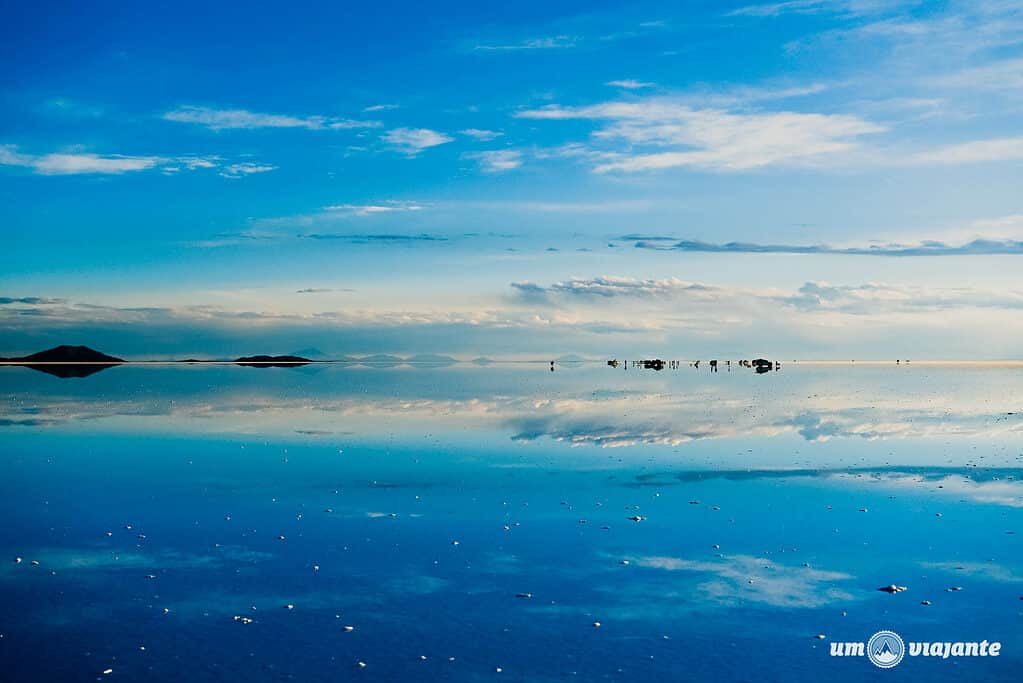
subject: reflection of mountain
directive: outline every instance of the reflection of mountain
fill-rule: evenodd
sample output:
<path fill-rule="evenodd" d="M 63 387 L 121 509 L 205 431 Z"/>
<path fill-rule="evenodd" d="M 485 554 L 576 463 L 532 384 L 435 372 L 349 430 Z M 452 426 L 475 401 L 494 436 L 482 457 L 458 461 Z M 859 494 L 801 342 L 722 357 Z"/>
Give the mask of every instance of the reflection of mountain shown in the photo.
<path fill-rule="evenodd" d="M 247 356 L 236 359 L 234 363 L 239 365 L 253 367 L 294 367 L 304 365 L 313 362 L 310 359 L 298 356 L 284 355 L 279 356 L 259 355 Z"/>
<path fill-rule="evenodd" d="M 412 364 L 433 367 L 442 367 L 455 364 L 457 360 L 449 356 L 436 354 L 417 354 L 407 359 L 407 362 Z"/>
<path fill-rule="evenodd" d="M 119 364 L 115 363 L 107 364 L 97 364 L 71 364 L 49 365 L 26 364 L 25 367 L 63 379 L 74 378 L 84 378 L 115 366 Z"/>
<path fill-rule="evenodd" d="M 0 359 L 9 362 L 20 363 L 31 369 L 62 378 L 83 378 L 124 362 L 122 359 L 108 355 L 85 346 L 60 345 L 46 350 L 18 358 Z"/>
<path fill-rule="evenodd" d="M 400 357 L 386 354 L 378 354 L 359 358 L 357 362 L 365 364 L 384 366 L 395 366 L 404 362 L 404 359 Z"/>

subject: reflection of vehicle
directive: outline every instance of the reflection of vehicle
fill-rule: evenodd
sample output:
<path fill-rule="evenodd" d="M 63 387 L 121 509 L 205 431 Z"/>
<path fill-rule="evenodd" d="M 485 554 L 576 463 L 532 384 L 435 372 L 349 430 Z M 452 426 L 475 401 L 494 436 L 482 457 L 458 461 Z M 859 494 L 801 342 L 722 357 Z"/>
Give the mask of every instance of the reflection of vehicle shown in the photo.
<path fill-rule="evenodd" d="M 617 368 L 619 366 L 619 362 L 616 358 L 611 360 L 607 361 L 607 365 L 613 367 Z"/>
<path fill-rule="evenodd" d="M 752 361 L 752 368 L 759 374 L 767 373 L 773 369 L 777 369 L 776 365 L 770 361 L 762 358 L 759 358 Z"/>
<path fill-rule="evenodd" d="M 665 362 L 660 359 L 654 359 L 652 360 L 642 360 L 641 362 L 643 369 L 652 369 L 658 371 L 665 369 Z"/>

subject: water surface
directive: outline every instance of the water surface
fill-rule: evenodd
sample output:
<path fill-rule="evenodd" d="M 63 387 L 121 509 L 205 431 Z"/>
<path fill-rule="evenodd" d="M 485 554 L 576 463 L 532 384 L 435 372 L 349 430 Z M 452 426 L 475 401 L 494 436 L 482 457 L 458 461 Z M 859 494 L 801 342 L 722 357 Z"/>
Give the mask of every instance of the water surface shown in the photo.
<path fill-rule="evenodd" d="M 790 365 L 761 377 L 747 370 L 626 371 L 593 364 L 496 366 L 243 368 L 231 366 L 115 367 L 84 378 L 63 379 L 19 367 L 0 367 L 0 514 L 0 653 L 4 680 L 425 680 L 862 680 L 864 676 L 932 680 L 1017 680 L 1023 661 L 1023 405 L 1023 370 L 1007 367 Z M 829 657 L 831 641 L 863 641 L 880 629 L 893 629 L 908 641 L 1001 641 L 999 658 L 909 659 L 883 672 L 865 660 Z M 876 590 L 891 583 L 908 587 L 895 595 Z"/>

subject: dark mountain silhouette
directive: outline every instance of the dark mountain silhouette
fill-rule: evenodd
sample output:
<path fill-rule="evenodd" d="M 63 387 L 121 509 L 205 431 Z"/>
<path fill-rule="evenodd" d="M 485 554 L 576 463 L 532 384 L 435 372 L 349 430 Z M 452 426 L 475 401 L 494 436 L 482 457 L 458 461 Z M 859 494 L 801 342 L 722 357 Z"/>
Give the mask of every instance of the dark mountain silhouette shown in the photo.
<path fill-rule="evenodd" d="M 240 365 L 255 367 L 292 367 L 299 366 L 314 362 L 310 359 L 298 356 L 286 355 L 277 356 L 261 355 L 239 357 L 233 363 Z"/>
<path fill-rule="evenodd" d="M 37 362 L 44 363 L 56 362 L 65 363 L 109 363 L 113 364 L 124 363 L 123 359 L 113 357 L 85 346 L 76 346 L 62 345 L 22 357 L 5 359 L 9 361 L 25 363 Z"/>
<path fill-rule="evenodd" d="M 62 345 L 22 357 L 1 359 L 2 361 L 22 364 L 31 369 L 61 378 L 81 378 L 86 377 L 124 362 L 122 359 L 108 355 L 85 346 Z"/>

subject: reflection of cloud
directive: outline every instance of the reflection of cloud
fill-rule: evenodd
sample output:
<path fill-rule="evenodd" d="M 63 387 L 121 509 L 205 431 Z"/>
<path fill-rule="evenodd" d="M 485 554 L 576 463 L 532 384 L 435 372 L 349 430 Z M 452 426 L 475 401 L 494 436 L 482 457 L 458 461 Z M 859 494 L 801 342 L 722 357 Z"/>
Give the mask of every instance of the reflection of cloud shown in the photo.
<path fill-rule="evenodd" d="M 547 438 L 573 446 L 627 447 L 639 444 L 673 446 L 700 440 L 797 436 L 813 443 L 842 438 L 872 440 L 978 436 L 1016 438 L 1023 434 L 1023 416 L 994 412 L 992 406 L 976 399 L 990 390 L 987 382 L 949 397 L 940 384 L 926 390 L 880 395 L 851 387 L 845 394 L 832 389 L 825 395 L 812 383 L 799 382 L 767 402 L 749 394 L 747 385 L 699 384 L 684 392 L 620 390 L 617 375 L 607 375 L 612 387 L 581 386 L 578 395 L 564 389 L 559 398 L 507 386 L 480 388 L 470 395 L 416 395 L 407 387 L 405 397 L 352 395 L 355 390 L 332 384 L 308 396 L 286 398 L 247 386 L 227 384 L 215 398 L 201 392 L 177 397 L 173 402 L 149 400 L 129 394 L 104 395 L 101 400 L 84 400 L 73 394 L 39 393 L 6 402 L 7 411 L 0 411 L 0 428 L 31 429 L 55 424 L 126 418 L 114 423 L 121 428 L 158 428 L 162 426 L 207 432 L 300 434 L 312 439 L 334 439 L 357 424 L 359 433 L 392 432 L 390 417 L 399 413 L 408 428 L 461 431 L 467 423 L 506 432 L 514 442 L 530 442 Z M 472 380 L 488 380 L 492 373 L 461 366 Z M 330 367 L 333 373 L 359 372 L 348 364 Z"/>
<path fill-rule="evenodd" d="M 394 579 L 385 583 L 385 592 L 404 595 L 428 595 L 444 591 L 453 583 L 447 579 L 426 575 L 419 575 Z"/>
<path fill-rule="evenodd" d="M 945 475 L 941 476 L 927 476 L 919 474 L 893 472 L 874 476 L 863 482 L 879 485 L 887 488 L 917 490 L 925 488 L 929 491 L 939 491 L 942 495 L 960 498 L 967 498 L 979 503 L 986 503 L 1018 508 L 1023 507 L 1023 481 L 1009 478 L 1003 480 L 995 478 L 982 480 L 966 476 Z M 832 478 L 844 480 L 848 479 L 848 475 L 836 474 Z"/>
<path fill-rule="evenodd" d="M 72 549 L 64 548 L 31 548 L 20 551 L 26 558 L 39 561 L 43 569 L 61 571 L 147 570 L 162 571 L 184 569 L 209 569 L 236 562 L 256 562 L 272 558 L 271 554 L 252 550 L 239 546 L 221 546 L 207 556 L 170 550 L 151 552 L 93 548 Z M 13 577 L 15 572 L 23 569 L 24 565 L 5 563 L 0 566 L 0 577 Z"/>
<path fill-rule="evenodd" d="M 681 558 L 652 556 L 639 557 L 631 561 L 637 566 L 675 572 L 686 572 L 716 576 L 697 585 L 696 589 L 712 601 L 733 605 L 760 603 L 778 607 L 805 608 L 819 607 L 833 602 L 852 600 L 852 594 L 833 586 L 837 582 L 853 578 L 846 573 L 783 565 L 764 558 L 745 555 L 722 556 L 714 560 L 690 560 Z"/>
<path fill-rule="evenodd" d="M 923 562 L 920 566 L 945 572 L 973 576 L 978 576 L 986 580 L 1007 583 L 1014 583 L 1023 582 L 1023 576 L 1011 568 L 992 562 L 981 563 L 977 562 Z"/>

